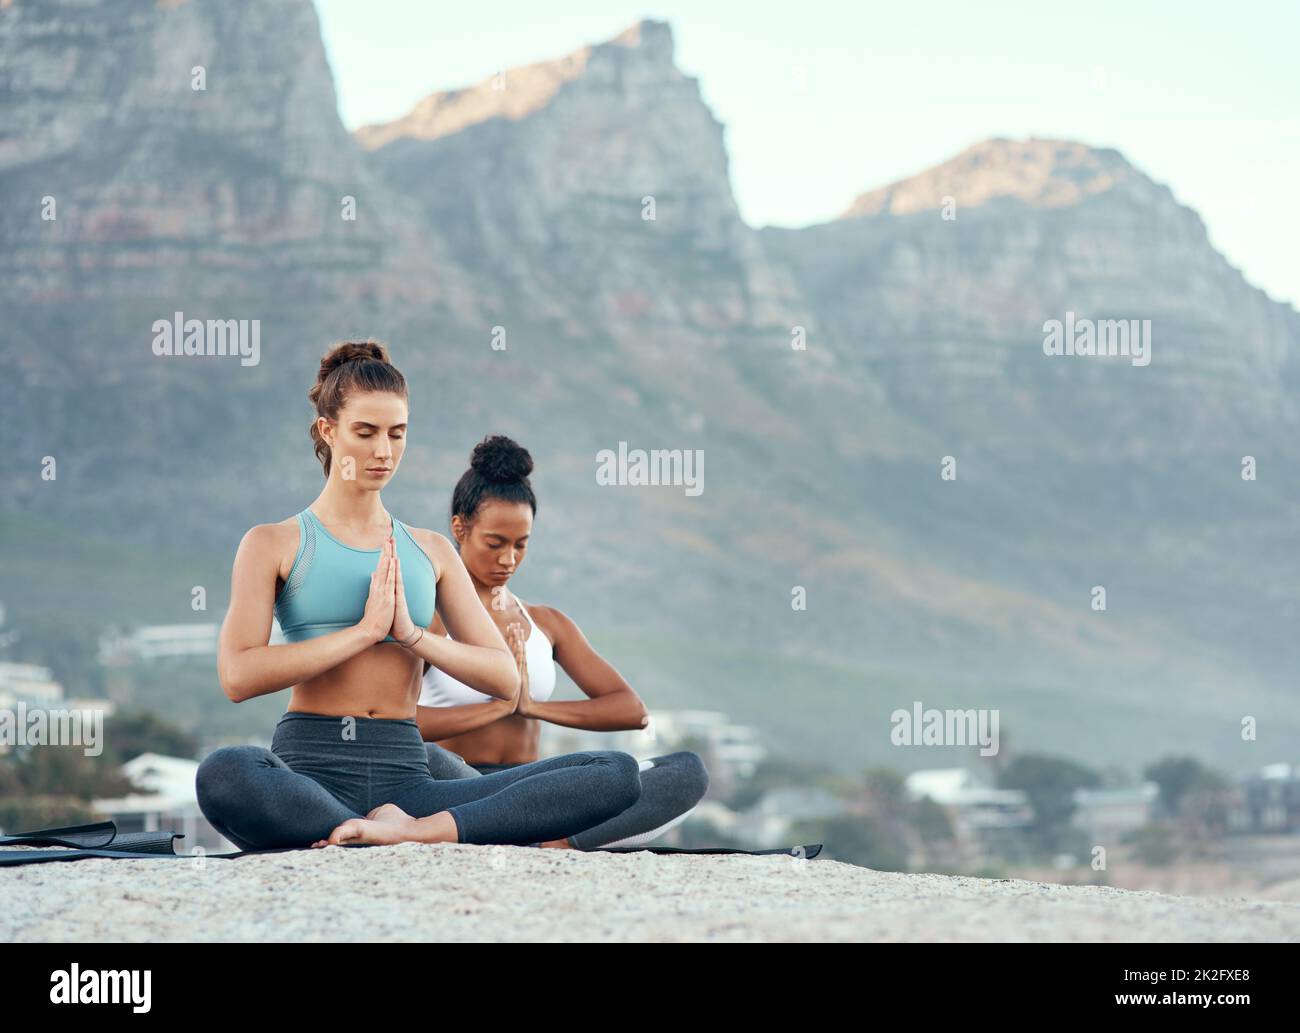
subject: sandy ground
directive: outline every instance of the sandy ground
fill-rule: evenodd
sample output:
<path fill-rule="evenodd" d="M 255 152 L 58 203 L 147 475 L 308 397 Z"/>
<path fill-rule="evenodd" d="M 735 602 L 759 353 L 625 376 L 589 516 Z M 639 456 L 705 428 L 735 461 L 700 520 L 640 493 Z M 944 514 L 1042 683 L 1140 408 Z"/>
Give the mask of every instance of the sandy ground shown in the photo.
<path fill-rule="evenodd" d="M 390 847 L 334 848 L 235 859 L 99 860 L 0 869 L 0 940 L 7 941 L 818 941 L 1192 941 L 1300 941 L 1300 904 L 1233 897 L 1206 898 L 1024 881 L 886 873 L 832 861 L 778 856 L 620 854 L 496 846 L 404 844 Z"/>

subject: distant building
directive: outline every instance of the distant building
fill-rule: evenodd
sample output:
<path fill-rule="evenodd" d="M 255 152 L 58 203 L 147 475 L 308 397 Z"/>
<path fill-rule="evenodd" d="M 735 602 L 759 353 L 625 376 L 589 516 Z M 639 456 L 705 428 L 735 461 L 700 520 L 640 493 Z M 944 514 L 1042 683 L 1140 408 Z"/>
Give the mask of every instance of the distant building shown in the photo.
<path fill-rule="evenodd" d="M 180 624 L 143 626 L 130 631 L 110 631 L 99 639 L 99 659 L 102 664 L 112 667 L 139 661 L 148 661 L 179 657 L 215 657 L 217 650 L 220 628 L 220 623 L 204 622 Z M 268 644 L 283 644 L 285 640 L 277 620 L 273 620 Z"/>
<path fill-rule="evenodd" d="M 1024 850 L 1024 831 L 1033 821 L 1033 810 L 1026 793 L 1021 790 L 996 788 L 985 783 L 973 772 L 964 768 L 922 770 L 906 775 L 903 789 L 910 800 L 917 801 L 927 797 L 945 810 L 951 823 L 958 855 L 969 863 L 991 853 L 1011 858 Z"/>
<path fill-rule="evenodd" d="M 63 686 L 53 679 L 49 667 L 29 663 L 0 662 L 0 698 L 25 701 L 30 704 L 51 704 L 63 700 Z"/>
<path fill-rule="evenodd" d="M 219 624 L 207 622 L 202 623 L 144 626 L 130 632 L 106 635 L 100 641 L 100 661 L 112 665 L 135 660 L 148 661 L 164 658 L 195 656 L 216 656 Z"/>
<path fill-rule="evenodd" d="M 952 810 L 959 823 L 974 831 L 993 828 L 1018 827 L 1028 824 L 1034 816 L 1025 791 L 1013 789 L 1000 789 L 985 784 L 972 772 L 963 768 L 922 770 L 907 775 L 904 784 L 905 791 L 912 801 L 928 797 L 941 806 Z"/>
<path fill-rule="evenodd" d="M 139 791 L 120 798 L 96 799 L 91 802 L 95 810 L 113 820 L 120 831 L 146 831 L 175 830 L 186 837 L 175 845 L 177 852 L 188 854 L 197 846 L 209 852 L 225 852 L 239 849 L 214 830 L 198 808 L 195 781 L 199 761 L 146 752 L 123 764 L 120 770 Z"/>
<path fill-rule="evenodd" d="M 1228 827 L 1232 832 L 1254 834 L 1294 834 L 1300 832 L 1300 767 L 1286 762 L 1266 766 L 1254 775 L 1240 781 L 1237 797 L 1228 813 Z"/>
<path fill-rule="evenodd" d="M 1097 842 L 1113 842 L 1123 834 L 1131 832 L 1150 824 L 1159 794 L 1159 785 L 1149 781 L 1137 786 L 1107 789 L 1076 789 L 1073 795 L 1076 808 L 1071 818 L 1072 824 L 1084 831 Z"/>

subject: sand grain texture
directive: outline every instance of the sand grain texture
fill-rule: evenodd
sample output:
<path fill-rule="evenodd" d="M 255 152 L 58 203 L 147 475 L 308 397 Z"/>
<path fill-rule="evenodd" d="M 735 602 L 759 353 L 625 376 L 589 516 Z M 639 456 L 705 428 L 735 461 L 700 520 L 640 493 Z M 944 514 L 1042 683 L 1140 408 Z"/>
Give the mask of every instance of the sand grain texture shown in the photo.
<path fill-rule="evenodd" d="M 862 941 L 1192 941 L 1295 941 L 1300 939 L 1300 904 L 1237 898 L 1211 899 L 1033 882 L 880 872 L 833 861 L 777 856 L 620 854 L 503 847 L 401 844 L 393 847 L 335 848 L 236 859 L 90 860 L 0 869 L 0 936 L 6 941 Z"/>

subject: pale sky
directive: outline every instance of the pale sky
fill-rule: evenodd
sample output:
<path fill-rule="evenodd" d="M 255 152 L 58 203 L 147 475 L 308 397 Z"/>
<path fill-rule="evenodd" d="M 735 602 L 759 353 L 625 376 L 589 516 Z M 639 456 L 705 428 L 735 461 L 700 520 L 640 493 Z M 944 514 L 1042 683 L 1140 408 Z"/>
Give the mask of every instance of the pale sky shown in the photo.
<path fill-rule="evenodd" d="M 504 68 L 560 57 L 590 43 L 606 41 L 643 17 L 670 22 L 674 31 L 677 67 L 698 79 L 704 99 L 724 126 L 733 188 L 741 213 L 750 225 L 803 225 L 833 218 L 860 193 L 941 162 L 979 140 L 994 136 L 1066 138 L 1116 149 L 1205 219 L 1212 241 L 1252 284 L 1300 308 L 1300 222 L 1291 196 L 1300 180 L 1300 2 L 1260 0 L 1228 7 L 1162 0 L 1049 4 L 1036 0 L 996 0 L 990 4 L 806 0 L 799 2 L 558 0 L 546 5 L 507 0 L 481 5 L 406 0 L 316 0 L 346 126 L 396 119 L 433 91 L 471 85 Z"/>

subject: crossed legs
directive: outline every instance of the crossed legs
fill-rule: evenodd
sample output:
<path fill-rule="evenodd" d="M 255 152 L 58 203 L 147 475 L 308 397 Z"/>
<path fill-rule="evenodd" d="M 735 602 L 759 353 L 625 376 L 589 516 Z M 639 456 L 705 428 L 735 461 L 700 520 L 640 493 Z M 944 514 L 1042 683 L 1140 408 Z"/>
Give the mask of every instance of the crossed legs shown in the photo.
<path fill-rule="evenodd" d="M 472 778 L 436 781 L 424 769 L 396 786 L 378 791 L 379 799 L 345 802 L 308 776 L 295 772 L 269 749 L 237 745 L 216 750 L 201 763 L 195 784 L 201 810 L 216 829 L 245 851 L 335 843 L 446 842 L 525 845 L 565 837 L 601 823 L 632 806 L 642 793 L 637 760 L 620 751 L 584 751 Z M 361 804 L 377 804 L 363 814 Z"/>

